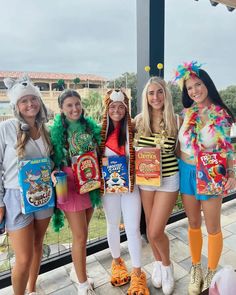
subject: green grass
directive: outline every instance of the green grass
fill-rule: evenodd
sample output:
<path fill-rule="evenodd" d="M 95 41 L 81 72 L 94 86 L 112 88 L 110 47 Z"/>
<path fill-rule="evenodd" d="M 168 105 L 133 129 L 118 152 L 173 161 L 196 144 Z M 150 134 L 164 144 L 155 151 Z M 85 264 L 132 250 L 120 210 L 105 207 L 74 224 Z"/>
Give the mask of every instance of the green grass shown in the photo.
<path fill-rule="evenodd" d="M 88 239 L 89 241 L 95 239 L 103 238 L 106 234 L 106 222 L 104 213 L 102 209 L 98 208 L 99 209 L 96 209 L 91 220 L 89 227 L 89 235 Z M 58 243 L 61 244 L 67 243 L 71 243 L 71 231 L 68 224 L 68 223 L 65 217 L 65 224 L 64 226 L 59 233 L 54 232 L 54 231 L 51 225 L 48 228 L 45 239 L 45 243 L 49 245 Z"/>
<path fill-rule="evenodd" d="M 185 208 L 183 208 L 182 200 L 180 192 L 177 198 L 175 206 L 173 210 L 173 213 L 177 212 Z"/>
<path fill-rule="evenodd" d="M 46 233 L 44 241 L 44 255 L 45 259 L 50 254 L 50 250 L 49 245 L 56 245 L 68 244 L 71 246 L 72 241 L 72 237 L 70 228 L 66 219 L 65 220 L 65 225 L 58 234 L 53 229 L 51 223 L 49 226 Z M 98 240 L 106 236 L 106 223 L 105 216 L 104 212 L 102 208 L 99 208 L 95 210 L 89 226 L 88 242 L 92 242 L 94 240 Z M 13 253 L 10 246 L 8 246 L 8 239 L 6 238 L 4 242 L 0 247 L 0 252 L 5 252 L 9 251 L 8 257 L 13 257 Z M 9 260 L 7 259 L 4 261 L 0 261 L 0 273 L 9 269 L 10 267 Z M 179 211 L 183 208 L 181 199 L 181 195 L 179 195 L 173 212 Z"/>
<path fill-rule="evenodd" d="M 59 244 L 71 244 L 72 240 L 71 231 L 68 224 L 67 220 L 65 218 L 65 225 L 58 234 L 53 229 L 51 223 L 49 226 L 46 233 L 44 241 L 45 246 L 44 249 L 44 256 L 50 255 L 50 249 L 48 252 L 48 245 Z M 106 222 L 104 213 L 102 209 L 98 208 L 95 211 L 91 220 L 89 228 L 89 234 L 88 241 L 91 241 L 95 239 L 104 238 L 106 235 Z M 3 244 L 0 245 L 0 252 L 4 253 L 9 251 L 8 257 L 14 257 L 11 248 L 7 244 L 9 239 L 6 238 Z M 4 260 L 6 261 L 0 261 L 0 273 L 10 269 L 9 259 Z"/>

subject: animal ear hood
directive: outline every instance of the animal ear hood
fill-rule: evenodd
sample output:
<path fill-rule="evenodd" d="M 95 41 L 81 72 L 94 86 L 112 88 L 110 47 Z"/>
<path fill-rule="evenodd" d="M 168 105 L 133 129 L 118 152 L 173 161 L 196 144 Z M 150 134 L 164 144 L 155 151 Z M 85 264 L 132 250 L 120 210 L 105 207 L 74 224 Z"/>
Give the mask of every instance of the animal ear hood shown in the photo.
<path fill-rule="evenodd" d="M 20 79 L 15 80 L 11 78 L 8 78 L 4 79 L 4 82 L 7 88 L 8 88 L 7 93 L 8 97 L 10 100 L 10 102 L 11 106 L 15 106 L 19 100 L 20 99 L 25 96 L 30 95 L 35 96 L 39 98 L 41 98 L 41 95 L 38 87 L 34 86 L 33 84 L 27 75 L 23 75 L 25 76 L 18 78 Z"/>
<path fill-rule="evenodd" d="M 29 77 L 25 75 L 15 80 L 11 78 L 6 78 L 4 79 L 4 83 L 7 88 L 7 95 L 10 101 L 10 104 L 13 110 L 14 115 L 19 121 L 23 122 L 24 120 L 18 110 L 17 105 L 18 101 L 23 97 L 28 95 L 37 97 L 39 99 L 41 106 L 39 113 L 37 116 L 37 120 L 39 124 L 46 122 L 47 122 L 47 111 L 45 106 L 42 100 L 41 94 L 39 88 L 33 84 Z"/>
<path fill-rule="evenodd" d="M 9 89 L 12 88 L 13 84 L 14 86 L 15 80 L 11 78 L 5 78 L 4 81 L 5 86 Z"/>

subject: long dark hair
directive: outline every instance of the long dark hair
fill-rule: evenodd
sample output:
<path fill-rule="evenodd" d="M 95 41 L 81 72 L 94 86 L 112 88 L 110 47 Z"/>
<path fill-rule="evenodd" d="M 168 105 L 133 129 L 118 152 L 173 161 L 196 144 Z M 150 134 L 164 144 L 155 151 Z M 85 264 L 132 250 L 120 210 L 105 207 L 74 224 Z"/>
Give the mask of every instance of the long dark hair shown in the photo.
<path fill-rule="evenodd" d="M 229 115 L 230 115 L 232 119 L 231 123 L 236 121 L 233 114 L 223 101 L 214 83 L 206 71 L 202 69 L 199 69 L 199 73 L 195 76 L 197 77 L 203 82 L 206 87 L 208 91 L 208 96 L 212 102 L 213 104 L 221 106 L 222 108 L 226 110 Z M 187 108 L 191 107 L 194 102 L 189 96 L 188 93 L 186 86 L 185 80 L 183 85 L 182 96 L 182 102 L 184 107 Z"/>
<path fill-rule="evenodd" d="M 125 116 L 120 122 L 120 130 L 118 136 L 118 145 L 119 147 L 124 146 L 127 140 L 126 130 L 127 124 L 127 109 L 126 112 Z M 112 132 L 113 132 L 115 128 L 113 123 L 109 116 L 108 117 L 108 127 L 107 138 L 109 137 Z"/>

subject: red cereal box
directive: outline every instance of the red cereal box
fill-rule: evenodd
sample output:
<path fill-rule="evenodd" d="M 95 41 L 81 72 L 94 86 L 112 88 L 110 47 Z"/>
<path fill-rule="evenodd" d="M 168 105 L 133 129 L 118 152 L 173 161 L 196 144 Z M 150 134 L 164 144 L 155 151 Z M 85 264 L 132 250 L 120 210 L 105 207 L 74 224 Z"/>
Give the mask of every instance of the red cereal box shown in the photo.
<path fill-rule="evenodd" d="M 101 182 L 97 154 L 95 151 L 91 151 L 85 153 L 81 155 L 72 157 L 72 168 L 74 172 L 76 180 L 78 187 L 79 193 L 82 194 L 86 193 L 95 189 L 100 188 Z"/>
<path fill-rule="evenodd" d="M 227 180 L 226 163 L 226 154 L 221 153 L 217 152 L 199 152 L 197 162 L 196 169 L 196 173 L 197 193 L 205 195 L 219 195 L 224 193 L 224 186 Z"/>

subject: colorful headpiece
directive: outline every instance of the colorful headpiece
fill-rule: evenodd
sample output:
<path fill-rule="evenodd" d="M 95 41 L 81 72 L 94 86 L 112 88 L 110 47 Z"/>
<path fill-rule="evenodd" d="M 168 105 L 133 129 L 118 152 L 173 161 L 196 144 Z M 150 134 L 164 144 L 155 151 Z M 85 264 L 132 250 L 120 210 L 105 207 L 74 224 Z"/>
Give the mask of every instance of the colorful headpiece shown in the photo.
<path fill-rule="evenodd" d="M 185 80 L 189 79 L 190 77 L 194 77 L 199 76 L 199 69 L 201 68 L 202 64 L 200 64 L 196 61 L 193 61 L 189 63 L 187 62 L 183 63 L 183 65 L 178 65 L 178 66 L 175 72 L 175 76 L 174 81 L 178 81 L 177 82 L 182 90 L 183 87 L 183 84 Z"/>

